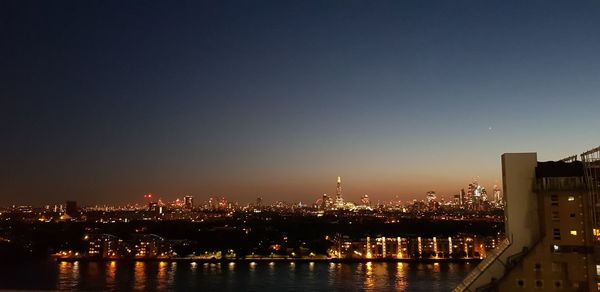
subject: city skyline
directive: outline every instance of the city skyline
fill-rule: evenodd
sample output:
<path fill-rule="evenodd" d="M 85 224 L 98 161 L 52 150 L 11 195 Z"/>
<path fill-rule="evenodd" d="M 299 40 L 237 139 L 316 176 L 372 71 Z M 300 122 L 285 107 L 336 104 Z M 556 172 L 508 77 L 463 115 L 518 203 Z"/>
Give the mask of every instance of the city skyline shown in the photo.
<path fill-rule="evenodd" d="M 334 201 L 339 196 L 343 201 L 355 203 L 360 203 L 365 196 L 369 197 L 374 200 L 371 204 L 395 202 L 409 203 L 413 201 L 428 201 L 430 194 L 438 195 L 437 201 L 441 201 L 450 202 L 462 193 L 466 192 L 472 184 L 479 185 L 485 190 L 489 192 L 487 197 L 490 201 L 494 200 L 494 190 L 497 189 L 501 191 L 501 184 L 487 185 L 481 184 L 477 177 L 473 179 L 470 183 L 463 186 L 455 192 L 445 193 L 438 192 L 430 188 L 427 192 L 410 194 L 403 196 L 397 194 L 389 197 L 384 197 L 373 194 L 364 193 L 358 194 L 353 193 L 347 194 L 339 188 L 342 184 L 340 175 L 338 176 L 335 191 L 322 193 L 312 197 L 308 195 L 295 200 L 288 200 L 286 196 L 269 196 L 265 197 L 259 194 L 254 197 L 243 200 L 234 200 L 228 201 L 243 204 L 252 204 L 259 200 L 266 204 L 281 202 L 294 204 L 299 203 L 306 205 L 310 205 L 321 199 L 324 194 Z M 86 206 L 101 205 L 141 205 L 143 206 L 149 202 L 156 202 L 161 201 L 166 204 L 174 203 L 175 200 L 183 202 L 185 198 L 190 197 L 197 200 L 202 200 L 205 202 L 213 199 L 237 197 L 229 194 L 200 194 L 186 193 L 182 194 L 160 193 L 149 192 L 129 201 L 125 200 L 118 200 L 104 201 L 100 199 L 89 201 L 78 201 Z M 38 206 L 62 204 L 66 201 L 72 201 L 77 198 L 73 196 L 67 196 L 62 198 L 32 203 L 25 200 L 17 201 L 10 204 L 0 205 L 2 207 L 24 205 Z M 343 184 L 345 189 L 345 181 Z"/>
<path fill-rule="evenodd" d="M 357 201 L 364 194 L 384 200 L 399 196 L 403 200 L 424 196 L 428 190 L 452 196 L 476 177 L 488 188 L 501 182 L 499 158 L 502 153 L 537 151 L 541 160 L 557 160 L 597 146 L 600 134 L 597 130 L 600 83 L 600 37 L 599 8 L 597 2 L 517 1 L 443 3 L 439 2 L 318 2 L 284 3 L 269 1 L 262 3 L 239 3 L 209 2 L 180 4 L 149 2 L 142 4 L 108 2 L 70 2 L 67 9 L 51 3 L 10 3 L 0 8 L 0 41 L 9 45 L 0 47 L 1 115 L 7 119 L 1 124 L 0 205 L 31 204 L 72 199 L 84 203 L 137 201 L 147 192 L 172 196 L 219 194 L 237 201 L 251 201 L 258 196 L 271 200 L 299 201 L 335 192 L 335 177 L 343 177 L 345 197 Z"/>

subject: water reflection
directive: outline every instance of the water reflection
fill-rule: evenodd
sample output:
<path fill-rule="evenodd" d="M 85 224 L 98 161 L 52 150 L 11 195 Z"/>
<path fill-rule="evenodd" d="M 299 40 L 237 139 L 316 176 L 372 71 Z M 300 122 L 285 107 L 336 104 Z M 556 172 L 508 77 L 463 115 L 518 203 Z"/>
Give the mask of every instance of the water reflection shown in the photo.
<path fill-rule="evenodd" d="M 405 264 L 400 262 L 396 264 L 395 287 L 400 291 L 406 291 L 407 289 L 407 280 L 406 275 L 407 271 L 405 269 Z"/>
<path fill-rule="evenodd" d="M 161 262 L 163 261 L 159 262 L 157 274 L 156 278 L 158 283 L 156 283 L 156 288 L 159 290 L 163 290 L 166 288 L 165 285 L 167 281 L 167 275 L 168 263 L 166 262 Z"/>
<path fill-rule="evenodd" d="M 80 281 L 79 268 L 79 262 L 63 262 L 65 261 L 59 263 L 58 287 L 57 286 L 58 290 L 73 290 L 77 289 L 77 285 Z"/>
<path fill-rule="evenodd" d="M 114 288 L 116 285 L 116 277 L 117 265 L 116 261 L 111 261 L 111 262 L 107 264 L 105 277 L 105 281 L 108 288 Z"/>
<path fill-rule="evenodd" d="M 373 276 L 373 266 L 372 262 L 367 262 L 366 265 L 366 271 L 364 283 L 364 288 L 369 289 L 369 288 L 373 288 L 375 284 Z"/>
<path fill-rule="evenodd" d="M 323 290 L 410 291 L 442 291 L 449 290 L 460 281 L 475 265 L 440 263 L 384 263 L 380 262 L 350 263 L 293 262 L 285 263 L 271 262 L 229 263 L 202 263 L 192 262 L 184 265 L 171 262 L 111 262 L 104 263 L 84 262 L 80 263 L 60 262 L 56 264 L 57 277 L 49 288 L 62 291 L 87 290 L 117 291 L 124 290 L 146 291 L 151 290 L 168 291 L 172 290 L 185 291 L 197 290 L 201 288 L 208 290 L 238 290 L 242 291 L 281 290 Z"/>
<path fill-rule="evenodd" d="M 146 277 L 145 266 L 146 266 L 145 262 L 136 261 L 134 267 L 134 290 L 144 290 L 146 286 Z"/>

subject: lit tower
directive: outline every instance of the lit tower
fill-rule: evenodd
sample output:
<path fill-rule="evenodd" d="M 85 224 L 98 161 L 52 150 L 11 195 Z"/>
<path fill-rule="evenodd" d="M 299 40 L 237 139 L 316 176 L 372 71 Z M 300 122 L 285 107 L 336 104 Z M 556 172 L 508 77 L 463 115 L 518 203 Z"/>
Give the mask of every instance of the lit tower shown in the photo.
<path fill-rule="evenodd" d="M 343 201 L 342 194 L 341 177 L 339 176 L 337 177 L 336 194 L 336 207 L 340 208 L 343 207 Z"/>

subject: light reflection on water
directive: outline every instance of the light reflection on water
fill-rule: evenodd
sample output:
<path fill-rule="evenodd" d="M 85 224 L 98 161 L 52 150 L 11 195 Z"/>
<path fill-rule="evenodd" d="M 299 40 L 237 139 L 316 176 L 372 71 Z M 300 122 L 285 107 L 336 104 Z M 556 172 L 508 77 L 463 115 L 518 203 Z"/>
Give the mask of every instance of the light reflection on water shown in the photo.
<path fill-rule="evenodd" d="M 134 271 L 134 289 L 137 290 L 142 290 L 145 288 L 146 280 L 146 276 L 145 269 L 146 263 L 144 262 L 135 262 Z"/>
<path fill-rule="evenodd" d="M 448 291 L 461 281 L 475 265 L 456 263 L 386 263 L 378 262 L 356 263 L 294 262 L 199 263 L 185 262 L 111 262 L 68 262 L 50 263 L 45 267 L 33 267 L 40 273 L 55 274 L 53 279 L 51 275 L 45 283 L 37 283 L 37 288 L 63 291 L 84 290 L 100 290 L 113 291 L 132 290 L 141 291 L 150 290 L 189 291 L 193 290 L 212 291 L 266 291 L 281 290 L 357 290 L 374 291 L 383 290 L 406 291 Z M 28 279 L 13 279 L 9 287 L 6 281 L 0 281 L 0 289 L 25 289 L 31 286 L 25 285 Z M 14 271 L 16 275 L 27 274 Z M 22 269 L 31 268 L 24 265 Z"/>
<path fill-rule="evenodd" d="M 407 283 L 405 265 L 405 264 L 400 262 L 398 263 L 397 264 L 396 270 L 395 285 L 397 289 L 403 291 L 407 289 Z"/>
<path fill-rule="evenodd" d="M 78 262 L 60 262 L 59 264 L 58 287 L 56 287 L 60 290 L 75 290 L 79 281 L 79 266 Z"/>

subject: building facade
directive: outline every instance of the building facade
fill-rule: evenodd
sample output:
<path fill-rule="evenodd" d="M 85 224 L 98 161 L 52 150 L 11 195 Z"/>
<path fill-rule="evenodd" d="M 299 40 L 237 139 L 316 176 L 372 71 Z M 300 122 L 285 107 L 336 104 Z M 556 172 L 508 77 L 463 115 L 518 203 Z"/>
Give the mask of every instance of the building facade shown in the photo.
<path fill-rule="evenodd" d="M 590 176 L 590 168 L 597 167 L 597 161 L 578 161 L 538 162 L 536 153 L 511 153 L 502 155 L 502 170 L 506 204 L 505 211 L 505 227 L 507 239 L 488 255 L 463 281 L 454 291 L 597 291 L 600 268 L 598 264 L 597 247 L 599 231 L 594 219 L 594 213 L 597 208 L 594 193 L 589 190 L 598 184 L 597 176 Z"/>

